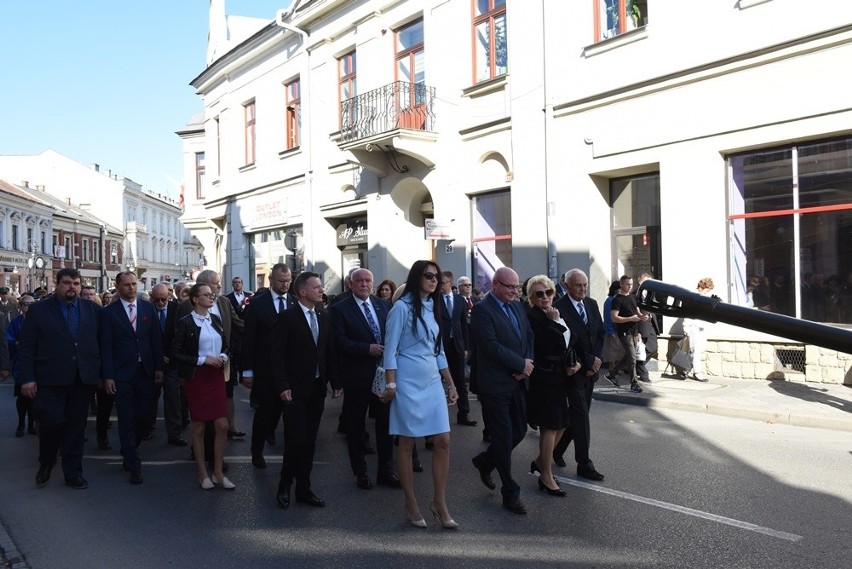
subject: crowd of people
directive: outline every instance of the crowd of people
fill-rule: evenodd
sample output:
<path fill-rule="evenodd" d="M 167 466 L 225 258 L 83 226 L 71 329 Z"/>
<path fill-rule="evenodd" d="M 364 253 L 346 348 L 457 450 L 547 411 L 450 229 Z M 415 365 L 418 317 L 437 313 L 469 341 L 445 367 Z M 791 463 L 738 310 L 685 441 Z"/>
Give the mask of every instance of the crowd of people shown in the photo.
<path fill-rule="evenodd" d="M 269 286 L 251 294 L 235 276 L 230 294 L 223 295 L 219 273 L 202 270 L 191 287 L 159 283 L 144 296 L 132 271 L 119 272 L 114 291 L 99 294 L 71 267 L 58 271 L 54 291 L 38 300 L 30 293 L 11 300 L 8 290 L 0 290 L 0 318 L 8 342 L 0 342 L 0 372 L 13 375 L 19 419 L 16 435 L 39 433 L 37 488 L 47 485 L 59 455 L 65 483 L 75 489 L 87 488 L 82 461 L 88 412 L 96 411 L 97 448 L 111 450 L 108 429 L 114 406 L 123 467 L 133 484 L 144 483 L 140 442 L 151 439 L 160 406 L 169 445 L 189 446 L 182 433 L 188 426 L 198 485 L 203 490 L 237 488 L 225 475 L 227 440 L 247 436 L 235 423 L 234 390 L 238 383 L 251 390 L 251 463 L 255 469 L 267 468 L 264 449 L 283 423 L 284 452 L 275 501 L 283 509 L 294 501 L 316 507 L 326 506 L 310 483 L 316 443 L 327 396 L 344 397 L 338 432 L 345 433 L 351 472 L 357 489 L 370 490 L 375 484 L 402 489 L 404 518 L 414 527 L 428 527 L 414 491 L 413 472 L 422 471 L 415 442 L 422 437 L 430 450 L 433 490 L 428 510 L 440 528 L 457 529 L 447 501 L 450 454 L 450 409 L 458 426 L 477 426 L 468 391 L 478 395 L 488 448 L 471 459 L 484 487 L 496 491 L 493 471 L 499 474 L 503 507 L 516 514 L 528 512 L 512 474 L 512 453 L 532 426 L 540 431 L 538 454 L 530 460 L 530 473 L 539 473 L 538 490 L 555 497 L 566 496 L 552 473 L 573 441 L 578 476 L 595 481 L 605 480 L 590 458 L 590 409 L 594 384 L 603 372 L 605 340 L 610 333 L 621 352 L 610 364 L 608 378 L 616 383 L 619 371 L 629 373 L 632 390 L 648 378 L 643 359 L 637 362 L 637 344 L 650 346 L 658 331 L 631 294 L 632 278 L 622 277 L 602 312 L 588 293 L 588 276 L 579 269 L 570 269 L 555 283 L 545 275 L 534 275 L 523 282 L 509 266 L 496 269 L 487 294 L 477 294 L 470 278 L 444 271 L 432 260 L 414 262 L 404 284 L 385 279 L 377 285 L 370 270 L 358 267 L 345 277 L 345 292 L 329 299 L 319 275 L 310 271 L 294 275 L 286 263 L 273 266 L 268 277 Z M 374 418 L 375 477 L 367 464 L 370 441 L 367 416 Z M 373 382 L 378 367 L 385 371 L 386 390 L 374 393 Z"/>

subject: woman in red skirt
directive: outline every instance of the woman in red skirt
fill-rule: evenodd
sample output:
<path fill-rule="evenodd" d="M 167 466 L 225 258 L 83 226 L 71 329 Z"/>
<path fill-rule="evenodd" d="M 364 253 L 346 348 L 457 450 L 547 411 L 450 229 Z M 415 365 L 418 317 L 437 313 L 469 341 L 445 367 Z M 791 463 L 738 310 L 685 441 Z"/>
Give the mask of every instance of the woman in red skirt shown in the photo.
<path fill-rule="evenodd" d="M 178 321 L 173 342 L 173 355 L 178 365 L 178 376 L 185 390 L 192 424 L 192 445 L 198 472 L 198 480 L 202 489 L 209 490 L 219 485 L 226 489 L 234 489 L 235 485 L 222 472 L 224 450 L 227 438 L 228 420 L 224 367 L 228 359 L 228 347 L 225 343 L 223 326 L 220 318 L 208 310 L 215 304 L 215 296 L 207 284 L 195 284 L 190 288 L 189 299 L 193 306 L 193 311 Z M 214 472 L 211 479 L 207 471 L 204 448 L 204 433 L 206 421 L 213 421 L 215 429 L 214 450 Z"/>

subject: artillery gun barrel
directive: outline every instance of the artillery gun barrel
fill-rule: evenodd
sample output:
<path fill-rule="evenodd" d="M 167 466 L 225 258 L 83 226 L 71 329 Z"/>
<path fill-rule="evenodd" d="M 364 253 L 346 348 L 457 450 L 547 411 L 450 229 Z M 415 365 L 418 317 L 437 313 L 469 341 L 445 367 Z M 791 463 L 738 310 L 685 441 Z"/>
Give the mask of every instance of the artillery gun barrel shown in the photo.
<path fill-rule="evenodd" d="M 803 320 L 783 315 L 725 303 L 717 296 L 704 296 L 677 286 L 649 278 L 641 284 L 637 292 L 639 306 L 644 310 L 671 317 L 699 319 L 715 323 L 720 322 L 846 353 L 852 353 L 852 331 L 807 320 Z"/>

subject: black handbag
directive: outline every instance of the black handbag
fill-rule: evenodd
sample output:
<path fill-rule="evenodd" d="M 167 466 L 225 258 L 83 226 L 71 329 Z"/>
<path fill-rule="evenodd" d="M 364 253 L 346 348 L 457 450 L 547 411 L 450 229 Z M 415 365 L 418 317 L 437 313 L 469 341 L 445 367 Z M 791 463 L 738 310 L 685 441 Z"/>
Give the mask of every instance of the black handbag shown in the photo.
<path fill-rule="evenodd" d="M 562 368 L 564 373 L 568 376 L 568 370 L 572 368 L 577 364 L 578 360 L 576 352 L 573 348 L 569 347 L 564 350 L 562 356 Z"/>

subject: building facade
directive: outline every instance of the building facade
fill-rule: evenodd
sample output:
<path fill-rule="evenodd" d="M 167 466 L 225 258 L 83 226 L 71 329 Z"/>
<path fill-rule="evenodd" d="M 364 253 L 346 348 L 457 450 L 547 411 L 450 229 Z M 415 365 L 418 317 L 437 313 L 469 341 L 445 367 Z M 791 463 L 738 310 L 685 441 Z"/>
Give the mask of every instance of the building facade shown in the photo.
<path fill-rule="evenodd" d="M 838 0 L 816 0 L 806 5 L 782 0 L 741 0 L 729 3 L 648 2 L 639 0 L 527 1 L 518 0 L 296 1 L 273 20 L 254 23 L 225 15 L 222 2 L 212 2 L 207 66 L 193 81 L 205 110 L 184 131 L 188 210 L 184 214 L 204 226 L 208 260 L 260 287 L 275 261 L 322 273 L 329 292 L 339 292 L 341 279 L 352 266 L 368 266 L 378 278 L 403 279 L 412 261 L 427 257 L 487 290 L 495 268 L 511 265 L 523 277 L 580 267 L 589 274 L 593 296 L 602 300 L 611 280 L 650 271 L 657 278 L 693 290 L 699 278 L 712 277 L 722 300 L 841 326 L 852 325 L 852 115 L 837 73 L 852 54 L 852 5 Z M 707 363 L 710 374 L 761 379 L 781 373 L 793 379 L 852 383 L 849 356 L 720 324 L 712 326 Z M 679 320 L 663 319 L 663 330 L 675 339 L 682 331 Z"/>
<path fill-rule="evenodd" d="M 204 263 L 202 245 L 180 222 L 181 208 L 175 200 L 147 189 L 132 180 L 109 171 L 102 171 L 99 165 L 85 166 L 50 149 L 38 155 L 14 156 L 0 156 L 0 178 L 27 180 L 28 190 L 35 188 L 46 194 L 39 198 L 51 203 L 57 213 L 51 243 L 42 245 L 42 250 L 52 255 L 52 267 L 73 266 L 81 270 L 84 281 L 107 288 L 113 286 L 116 273 L 121 270 L 134 270 L 140 279 L 140 290 L 150 289 L 157 282 L 185 280 Z M 79 229 L 88 225 L 87 232 Z"/>

